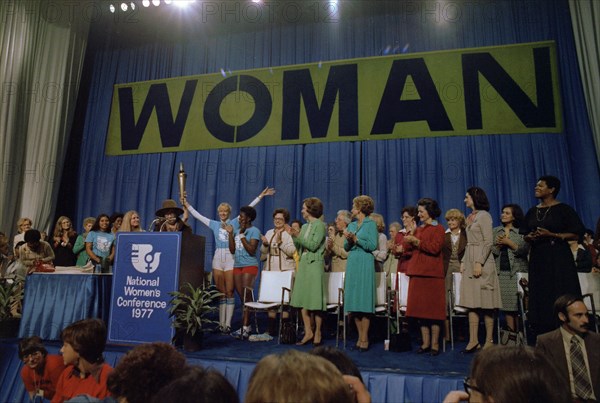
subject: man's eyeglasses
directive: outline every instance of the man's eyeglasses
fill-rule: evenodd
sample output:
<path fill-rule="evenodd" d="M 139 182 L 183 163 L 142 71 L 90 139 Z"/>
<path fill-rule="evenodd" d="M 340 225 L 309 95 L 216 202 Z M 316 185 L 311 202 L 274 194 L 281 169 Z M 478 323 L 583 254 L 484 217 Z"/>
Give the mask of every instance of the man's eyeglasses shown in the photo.
<path fill-rule="evenodd" d="M 482 390 L 475 386 L 471 385 L 470 380 L 471 382 L 471 378 L 470 377 L 466 377 L 465 379 L 464 377 L 463 383 L 464 389 L 467 394 L 471 395 L 472 391 L 475 391 L 481 394 L 484 394 Z"/>

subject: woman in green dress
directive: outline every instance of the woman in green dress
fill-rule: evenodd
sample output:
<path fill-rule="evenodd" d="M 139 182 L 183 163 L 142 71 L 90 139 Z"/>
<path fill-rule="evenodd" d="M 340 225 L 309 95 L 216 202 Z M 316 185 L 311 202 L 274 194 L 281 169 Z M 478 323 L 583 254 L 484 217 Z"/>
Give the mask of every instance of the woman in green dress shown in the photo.
<path fill-rule="evenodd" d="M 291 306 L 301 309 L 305 332 L 303 339 L 297 345 L 304 345 L 312 341 L 315 346 L 322 345 L 321 327 L 322 323 L 322 312 L 326 308 L 323 282 L 324 270 L 324 254 L 326 234 L 326 227 L 324 222 L 320 220 L 323 212 L 323 203 L 317 198 L 312 197 L 304 200 L 301 213 L 306 222 L 299 232 L 292 227 L 286 226 L 286 230 L 292 235 L 297 252 L 300 256 L 300 260 L 291 299 Z M 311 324 L 314 319 L 315 326 L 314 333 Z"/>

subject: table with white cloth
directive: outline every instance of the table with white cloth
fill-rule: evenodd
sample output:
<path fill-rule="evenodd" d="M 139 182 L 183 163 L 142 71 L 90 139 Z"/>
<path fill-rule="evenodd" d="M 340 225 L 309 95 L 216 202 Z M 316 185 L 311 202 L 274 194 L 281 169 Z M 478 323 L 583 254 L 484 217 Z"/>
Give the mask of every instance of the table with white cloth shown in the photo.
<path fill-rule="evenodd" d="M 88 318 L 100 318 L 108 322 L 112 282 L 112 274 L 102 274 L 82 273 L 80 269 L 74 268 L 57 268 L 55 273 L 33 273 L 27 277 L 25 285 L 22 315 L 18 337 L 22 338 L 36 335 L 45 340 L 59 340 L 63 328 L 76 321 Z"/>

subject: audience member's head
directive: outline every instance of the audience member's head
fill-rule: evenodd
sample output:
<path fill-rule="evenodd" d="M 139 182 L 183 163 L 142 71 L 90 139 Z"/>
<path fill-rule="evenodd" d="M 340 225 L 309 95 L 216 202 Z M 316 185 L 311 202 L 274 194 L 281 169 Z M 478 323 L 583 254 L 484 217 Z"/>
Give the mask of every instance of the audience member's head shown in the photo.
<path fill-rule="evenodd" d="M 36 229 L 30 229 L 25 232 L 24 237 L 24 241 L 29 244 L 38 243 L 41 239 L 41 232 Z"/>
<path fill-rule="evenodd" d="M 465 217 L 463 213 L 460 210 L 453 208 L 447 211 L 445 215 L 445 218 L 448 223 L 452 220 L 456 221 L 460 229 L 465 229 L 466 225 Z"/>
<path fill-rule="evenodd" d="M 570 333 L 581 335 L 588 332 L 588 325 L 589 321 L 587 308 L 581 297 L 569 294 L 565 294 L 557 298 L 554 304 L 554 313 L 558 318 L 563 328 Z"/>
<path fill-rule="evenodd" d="M 79 358 L 82 358 L 91 364 L 101 363 L 104 361 L 103 354 L 106 342 L 107 332 L 104 322 L 99 319 L 95 318 L 93 319 L 86 319 L 75 322 L 63 329 L 61 336 L 63 343 L 63 347 L 61 350 L 66 365 L 71 364 L 76 364 Z M 76 353 L 71 355 L 70 348 Z M 64 352 L 68 350 L 68 356 Z"/>
<path fill-rule="evenodd" d="M 538 178 L 538 182 L 542 181 L 545 182 L 546 186 L 549 188 L 553 188 L 552 194 L 554 198 L 556 198 L 560 190 L 561 186 L 561 181 L 557 177 L 549 175 L 545 175 Z"/>
<path fill-rule="evenodd" d="M 114 212 L 109 218 L 111 228 L 112 232 L 117 232 L 120 227 L 123 221 L 124 215 L 123 213 L 119 212 Z"/>
<path fill-rule="evenodd" d="M 169 384 L 164 387 L 152 398 L 151 402 L 156 403 L 172 402 L 183 403 L 235 403 L 239 402 L 239 398 L 235 389 L 221 373 L 213 369 L 205 369 L 198 367 L 188 367 L 185 371 L 185 375 L 173 380 Z"/>
<path fill-rule="evenodd" d="M 489 211 L 490 206 L 489 201 L 485 192 L 482 188 L 478 187 L 470 187 L 467 191 L 473 201 L 473 206 L 475 210 L 480 210 Z"/>
<path fill-rule="evenodd" d="M 375 206 L 374 201 L 370 196 L 364 195 L 359 195 L 353 199 L 353 209 L 356 209 L 362 213 L 366 216 L 369 216 L 374 210 Z"/>
<path fill-rule="evenodd" d="M 351 375 L 356 377 L 363 381 L 361 374 L 358 368 L 348 355 L 341 350 L 330 346 L 320 346 L 313 349 L 310 353 L 324 358 L 328 361 L 335 365 L 338 370 L 344 375 Z"/>
<path fill-rule="evenodd" d="M 19 352 L 18 350 L 19 357 L 24 363 L 26 365 L 32 369 L 43 369 L 47 352 L 41 338 L 37 336 L 32 336 L 21 340 L 19 344 Z"/>
<path fill-rule="evenodd" d="M 164 386 L 170 382 L 184 375 L 186 371 L 186 358 L 171 345 L 166 343 L 156 342 L 157 343 L 142 344 L 129 351 L 120 361 L 108 377 L 107 384 L 109 390 L 116 398 L 125 398 L 128 403 L 146 403 Z M 172 401 L 180 401 L 178 398 Z"/>
<path fill-rule="evenodd" d="M 0 237 L 0 254 L 4 255 L 8 255 L 10 253 L 9 246 L 9 240 L 8 238 L 5 234 L 1 234 Z"/>
<path fill-rule="evenodd" d="M 381 214 L 377 213 L 371 213 L 370 218 L 376 223 L 377 229 L 379 233 L 384 233 L 386 228 L 383 216 Z"/>
<path fill-rule="evenodd" d="M 27 230 L 31 229 L 32 225 L 32 220 L 27 217 L 23 217 L 18 220 L 17 225 L 17 230 L 18 234 L 26 232 Z"/>
<path fill-rule="evenodd" d="M 293 229 L 299 232 L 300 232 L 302 226 L 302 222 L 300 220 L 296 219 L 294 221 L 293 219 L 290 225 Z"/>
<path fill-rule="evenodd" d="M 518 347 L 494 346 L 478 353 L 472 362 L 471 377 L 465 380 L 465 386 L 470 396 L 470 401 L 485 402 L 524 402 L 562 403 L 571 401 L 569 387 L 550 361 L 543 355 L 529 347 Z"/>
<path fill-rule="evenodd" d="M 321 357 L 294 350 L 289 350 L 281 354 L 273 354 L 263 357 L 256 366 L 251 375 L 245 401 L 249 403 L 276 402 L 282 403 L 293 402 L 313 402 L 332 403 L 353 401 L 353 396 L 348 385 L 344 380 L 341 373 L 333 364 Z"/>
<path fill-rule="evenodd" d="M 418 200 L 417 205 L 423 207 L 427 212 L 429 216 L 432 220 L 436 220 L 441 214 L 441 210 L 436 200 L 429 198 L 422 198 Z"/>

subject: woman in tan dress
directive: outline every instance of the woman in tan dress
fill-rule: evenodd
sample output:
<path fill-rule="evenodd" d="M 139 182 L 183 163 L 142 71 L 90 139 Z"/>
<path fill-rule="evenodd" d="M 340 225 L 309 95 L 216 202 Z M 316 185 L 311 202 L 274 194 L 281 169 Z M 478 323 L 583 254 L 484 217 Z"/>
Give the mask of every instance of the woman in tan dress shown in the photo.
<path fill-rule="evenodd" d="M 467 246 L 461 264 L 462 277 L 460 290 L 461 306 L 469 308 L 468 318 L 469 322 L 469 342 L 463 353 L 470 354 L 480 348 L 478 334 L 480 311 L 484 314 L 484 319 L 486 335 L 484 348 L 493 345 L 494 314 L 496 309 L 502 309 L 498 277 L 496 273 L 495 264 L 491 249 L 493 243 L 492 218 L 488 212 L 489 208 L 489 202 L 483 189 L 476 187 L 472 187 L 467 190 L 465 201 L 466 206 L 474 211 L 466 219 Z"/>

